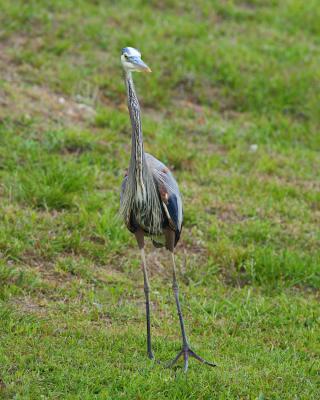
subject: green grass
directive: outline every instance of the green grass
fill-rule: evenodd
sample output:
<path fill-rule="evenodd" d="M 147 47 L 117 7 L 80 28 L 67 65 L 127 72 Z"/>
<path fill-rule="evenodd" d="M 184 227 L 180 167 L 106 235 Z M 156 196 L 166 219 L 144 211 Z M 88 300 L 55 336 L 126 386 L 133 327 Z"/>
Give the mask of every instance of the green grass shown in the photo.
<path fill-rule="evenodd" d="M 320 395 L 319 363 L 320 215 L 320 115 L 319 111 L 320 69 L 320 6 L 317 0 L 198 1 L 196 5 L 181 0 L 116 2 L 100 1 L 1 1 L 0 10 L 0 398 L 9 399 L 285 399 L 318 399 Z M 145 148 L 173 169 L 184 195 L 185 223 L 177 254 L 183 308 L 191 343 L 196 351 L 219 366 L 211 370 L 192 361 L 186 377 L 178 367 L 171 370 L 149 361 L 146 356 L 143 284 L 135 241 L 118 219 L 119 189 L 130 152 L 130 126 L 120 63 L 120 49 L 128 44 L 139 48 L 154 73 L 134 76 L 143 112 Z M 156 358 L 164 362 L 173 357 L 180 347 L 179 327 L 171 290 L 171 266 L 165 254 L 147 247 L 152 289 L 152 329 Z"/>

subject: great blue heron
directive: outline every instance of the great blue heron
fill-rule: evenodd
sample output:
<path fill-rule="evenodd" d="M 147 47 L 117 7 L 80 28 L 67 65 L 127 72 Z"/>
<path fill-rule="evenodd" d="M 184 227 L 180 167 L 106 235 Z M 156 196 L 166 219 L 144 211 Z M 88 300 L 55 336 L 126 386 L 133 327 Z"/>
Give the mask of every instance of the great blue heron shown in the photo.
<path fill-rule="evenodd" d="M 147 334 L 147 351 L 150 359 L 154 359 L 151 343 L 150 308 L 150 302 L 149 298 L 150 290 L 144 247 L 144 236 L 150 236 L 155 247 L 165 246 L 171 256 L 173 271 L 173 290 L 180 323 L 182 339 L 182 349 L 168 365 L 174 365 L 182 355 L 184 359 L 184 371 L 188 370 L 188 359 L 190 355 L 203 363 L 212 366 L 216 365 L 205 360 L 199 356 L 190 348 L 185 329 L 184 322 L 180 306 L 174 254 L 174 249 L 180 237 L 183 219 L 182 201 L 177 182 L 168 168 L 161 162 L 151 155 L 144 152 L 139 101 L 136 94 L 132 77 L 132 72 L 151 72 L 150 68 L 142 61 L 140 52 L 132 47 L 126 47 L 122 49 L 121 60 L 124 71 L 128 105 L 132 128 L 132 138 L 131 157 L 129 167 L 122 183 L 120 201 L 120 212 L 128 229 L 135 235 L 141 254 L 146 304 Z"/>

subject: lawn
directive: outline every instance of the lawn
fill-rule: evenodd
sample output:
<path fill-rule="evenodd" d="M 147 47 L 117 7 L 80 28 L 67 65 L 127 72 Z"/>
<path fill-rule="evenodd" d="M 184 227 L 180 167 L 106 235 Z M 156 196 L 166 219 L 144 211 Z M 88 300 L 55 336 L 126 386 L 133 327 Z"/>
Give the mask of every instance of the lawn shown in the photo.
<path fill-rule="evenodd" d="M 239 0 L 159 1 L 45 0 L 39 1 L 1 0 L 0 9 L 0 399 L 180 399 L 313 400 L 320 398 L 320 107 L 320 3 L 316 0 Z M 202 356 L 219 364 L 214 369 L 198 364 L 193 358 L 186 376 L 179 365 L 172 369 L 164 368 L 164 362 L 170 360 L 180 348 L 179 324 L 172 293 L 170 260 L 164 251 L 147 246 L 147 260 L 150 272 L 152 309 L 152 335 L 157 363 L 147 360 L 146 349 L 143 282 L 137 245 L 118 217 L 120 185 L 129 161 L 131 132 L 120 60 L 122 46 L 137 46 L 154 73 L 134 76 L 141 105 L 146 149 L 173 169 L 183 195 L 185 215 L 183 233 L 177 251 L 182 305 L 192 347 Z"/>

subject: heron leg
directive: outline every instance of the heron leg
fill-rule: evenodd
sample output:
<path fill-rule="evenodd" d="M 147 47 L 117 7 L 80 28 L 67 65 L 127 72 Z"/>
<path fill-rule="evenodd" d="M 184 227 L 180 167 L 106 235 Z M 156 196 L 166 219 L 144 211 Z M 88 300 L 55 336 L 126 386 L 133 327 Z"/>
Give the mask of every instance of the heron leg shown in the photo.
<path fill-rule="evenodd" d="M 173 278 L 172 287 L 175 299 L 180 325 L 181 330 L 182 340 L 183 347 L 188 347 L 188 341 L 185 329 L 184 321 L 181 309 L 179 298 L 179 288 L 176 275 L 176 269 L 174 253 L 170 251 L 170 253 L 172 260 Z"/>
<path fill-rule="evenodd" d="M 144 248 L 142 248 L 141 251 L 142 265 L 143 269 L 144 281 L 144 289 L 146 304 L 146 309 L 147 331 L 147 349 L 148 355 L 150 359 L 154 359 L 154 355 L 152 351 L 151 338 L 151 333 L 150 312 L 150 288 L 147 270 Z"/>
<path fill-rule="evenodd" d="M 173 249 L 173 242 L 168 241 L 167 237 L 167 248 L 170 252 L 172 263 L 173 279 L 172 286 L 179 318 L 181 332 L 182 338 L 182 348 L 174 359 L 168 363 L 168 367 L 173 366 L 179 359 L 179 358 L 183 356 L 184 362 L 184 372 L 186 372 L 188 368 L 189 356 L 194 358 L 204 364 L 205 364 L 215 368 L 216 364 L 207 361 L 194 352 L 190 347 L 186 333 L 185 326 L 180 304 L 179 297 L 179 288 L 177 280 L 176 267 L 174 254 Z"/>
<path fill-rule="evenodd" d="M 146 314 L 147 336 L 147 350 L 148 356 L 150 359 L 154 359 L 154 355 L 152 351 L 151 336 L 150 310 L 150 288 L 147 269 L 145 254 L 144 249 L 144 237 L 143 232 L 138 232 L 136 235 L 137 240 L 139 248 L 140 248 L 142 264 L 142 268 L 144 280 L 145 306 L 146 304 Z"/>

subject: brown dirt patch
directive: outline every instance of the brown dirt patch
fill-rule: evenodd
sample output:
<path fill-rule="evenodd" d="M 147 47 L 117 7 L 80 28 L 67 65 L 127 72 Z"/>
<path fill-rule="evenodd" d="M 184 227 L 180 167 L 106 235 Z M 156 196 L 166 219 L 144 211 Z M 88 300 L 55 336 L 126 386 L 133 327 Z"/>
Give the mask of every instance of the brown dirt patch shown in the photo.
<path fill-rule="evenodd" d="M 23 314 L 33 314 L 39 316 L 45 316 L 47 313 L 47 307 L 48 303 L 46 299 L 44 298 L 32 298 L 29 296 L 25 296 L 23 297 L 15 297 L 10 300 L 9 305 L 11 305 L 14 309 Z"/>
<path fill-rule="evenodd" d="M 19 120 L 20 118 L 29 119 L 36 118 L 45 119 L 47 124 L 48 120 L 58 124 L 67 125 L 81 125 L 89 123 L 95 115 L 95 109 L 84 103 L 51 91 L 49 88 L 36 85 L 28 84 L 22 79 L 20 68 L 18 64 L 10 55 L 9 49 L 23 47 L 26 38 L 17 36 L 13 36 L 7 42 L 0 42 L 0 68 L 2 77 L 5 81 L 0 90 L 0 119 L 4 119 L 8 117 Z M 35 47 L 40 45 L 35 40 Z"/>

